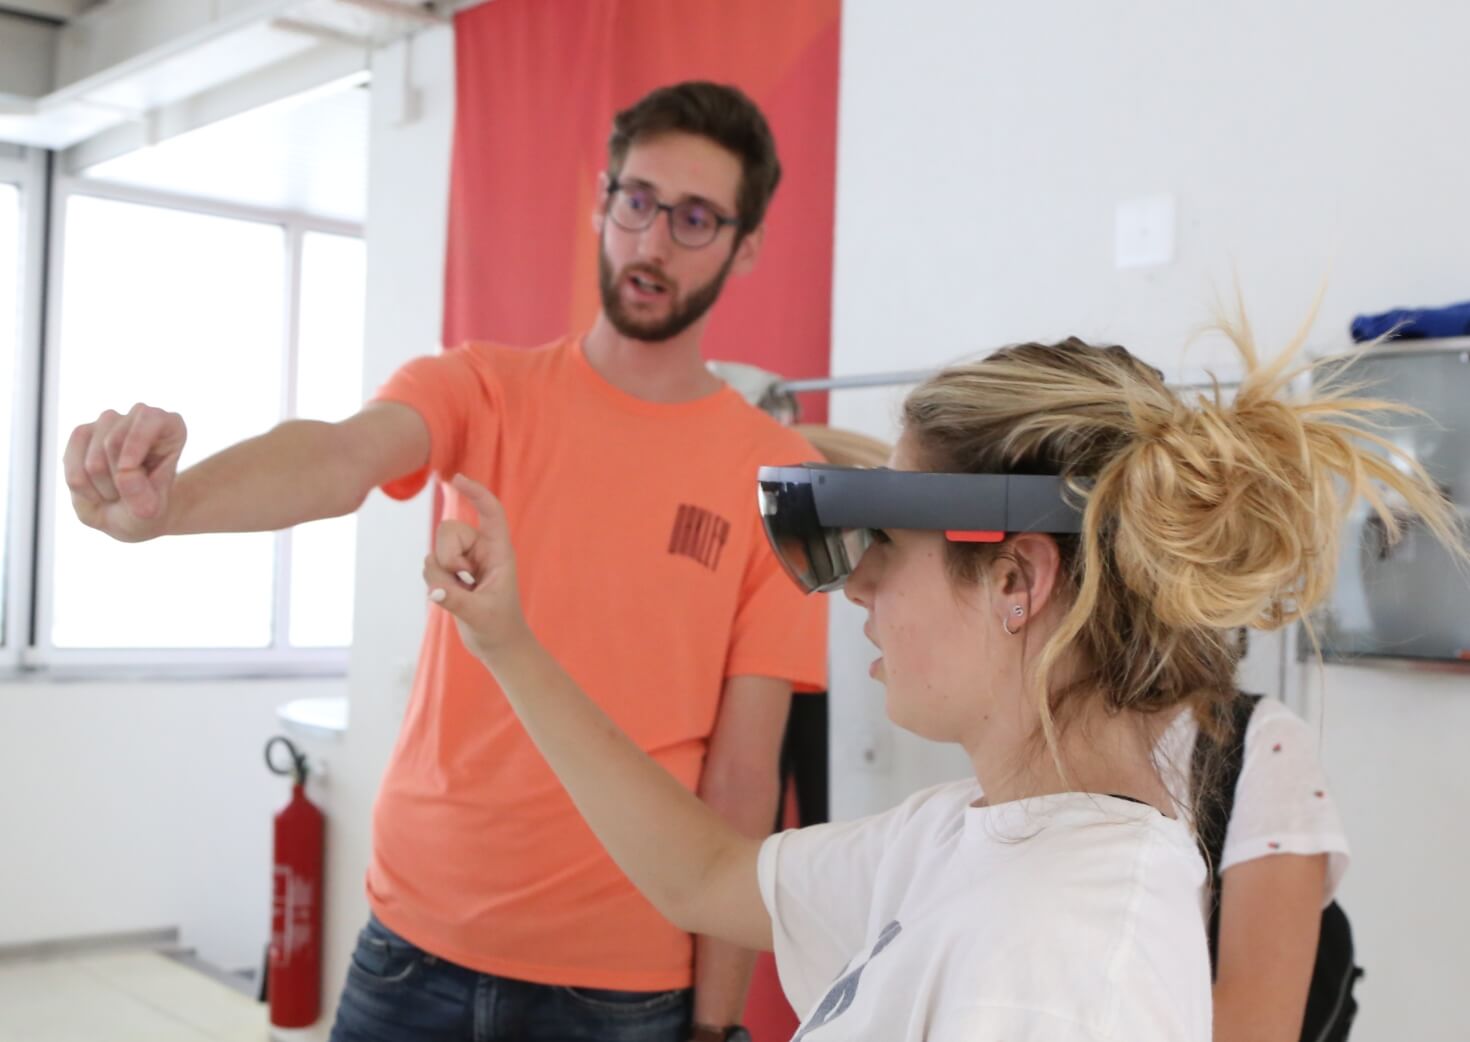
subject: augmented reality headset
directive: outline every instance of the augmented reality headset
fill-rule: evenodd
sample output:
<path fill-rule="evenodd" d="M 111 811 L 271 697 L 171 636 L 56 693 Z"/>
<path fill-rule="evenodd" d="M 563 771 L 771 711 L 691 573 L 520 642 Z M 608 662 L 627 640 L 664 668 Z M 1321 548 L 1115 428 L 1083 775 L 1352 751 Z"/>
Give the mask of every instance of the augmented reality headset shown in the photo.
<path fill-rule="evenodd" d="M 787 573 L 808 593 L 841 589 L 870 544 L 875 529 L 941 530 L 950 541 L 994 543 L 1015 532 L 1078 533 L 1081 529 L 1081 507 L 1068 501 L 1064 479 L 1054 475 L 960 474 L 804 464 L 793 466 L 759 468 L 759 503 L 767 538 Z"/>

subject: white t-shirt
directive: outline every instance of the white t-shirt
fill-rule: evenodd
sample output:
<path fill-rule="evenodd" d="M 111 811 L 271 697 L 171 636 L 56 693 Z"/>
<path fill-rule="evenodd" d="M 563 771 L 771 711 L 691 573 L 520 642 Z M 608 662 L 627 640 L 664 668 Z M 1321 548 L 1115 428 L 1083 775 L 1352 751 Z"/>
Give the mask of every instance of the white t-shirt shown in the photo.
<path fill-rule="evenodd" d="M 1323 906 L 1331 901 L 1349 864 L 1349 847 L 1318 756 L 1319 741 L 1308 725 L 1278 700 L 1263 698 L 1253 711 L 1246 732 L 1243 763 L 1221 857 L 1221 873 L 1239 863 L 1276 854 L 1329 854 Z M 1198 726 L 1193 713 L 1181 713 L 1160 739 L 1156 751 L 1160 769 L 1171 793 L 1178 794 L 1179 809 L 1187 821 L 1191 815 L 1190 769 Z"/>
<path fill-rule="evenodd" d="M 970 780 L 934 787 L 875 817 L 784 832 L 765 841 L 759 859 L 759 885 L 772 921 L 776 961 L 783 989 L 804 1022 L 792 1042 L 959 1042 L 1099 1042 L 1203 1042 L 1211 1036 L 1211 981 L 1199 900 L 1205 865 L 1187 828 L 1140 804 L 1108 796 L 1068 793 L 985 807 L 971 806 L 980 789 Z"/>

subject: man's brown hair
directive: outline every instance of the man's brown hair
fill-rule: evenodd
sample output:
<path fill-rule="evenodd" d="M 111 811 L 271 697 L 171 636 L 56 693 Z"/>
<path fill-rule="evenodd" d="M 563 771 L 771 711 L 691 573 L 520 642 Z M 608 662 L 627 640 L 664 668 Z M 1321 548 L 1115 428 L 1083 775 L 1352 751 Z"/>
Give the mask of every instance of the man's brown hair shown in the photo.
<path fill-rule="evenodd" d="M 742 174 L 737 199 L 739 233 L 743 236 L 759 227 L 782 174 L 769 124 L 755 103 L 736 87 L 701 81 L 691 81 L 658 88 L 615 116 L 608 146 L 609 175 L 616 181 L 632 143 L 674 131 L 705 137 L 737 156 L 741 164 Z"/>

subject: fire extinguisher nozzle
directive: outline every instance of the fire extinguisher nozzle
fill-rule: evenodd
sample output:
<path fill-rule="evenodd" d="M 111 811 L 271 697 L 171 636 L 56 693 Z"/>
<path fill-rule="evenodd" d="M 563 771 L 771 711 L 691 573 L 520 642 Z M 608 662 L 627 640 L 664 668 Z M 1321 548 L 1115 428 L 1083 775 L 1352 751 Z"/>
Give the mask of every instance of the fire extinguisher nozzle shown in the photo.
<path fill-rule="evenodd" d="M 309 773 L 307 758 L 287 737 L 277 735 L 269 739 L 266 744 L 264 754 L 267 766 L 273 773 L 292 776 L 294 784 L 303 785 Z M 273 758 L 273 751 L 278 742 L 284 747 L 290 759 L 289 765 L 284 767 L 277 764 Z"/>

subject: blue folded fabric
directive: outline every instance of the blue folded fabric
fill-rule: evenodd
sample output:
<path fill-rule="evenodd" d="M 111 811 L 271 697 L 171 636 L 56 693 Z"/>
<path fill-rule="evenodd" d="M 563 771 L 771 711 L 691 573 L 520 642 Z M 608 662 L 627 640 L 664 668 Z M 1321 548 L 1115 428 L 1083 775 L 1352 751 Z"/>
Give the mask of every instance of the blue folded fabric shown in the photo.
<path fill-rule="evenodd" d="M 1440 308 L 1420 309 L 1397 309 L 1373 315 L 1359 315 L 1351 321 L 1351 334 L 1355 342 L 1371 341 L 1392 333 L 1391 339 L 1425 339 L 1470 336 L 1470 301 Z"/>

